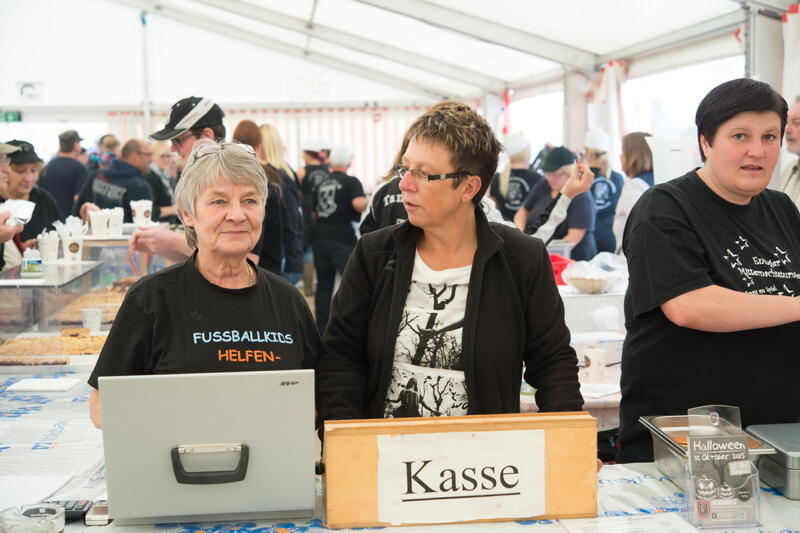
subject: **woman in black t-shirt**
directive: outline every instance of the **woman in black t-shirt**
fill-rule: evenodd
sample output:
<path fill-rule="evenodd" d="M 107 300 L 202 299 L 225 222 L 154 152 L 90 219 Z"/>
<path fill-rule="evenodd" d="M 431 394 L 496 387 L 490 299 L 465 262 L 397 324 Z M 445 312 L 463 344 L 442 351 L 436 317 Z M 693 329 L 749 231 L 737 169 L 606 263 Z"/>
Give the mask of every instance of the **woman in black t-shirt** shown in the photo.
<path fill-rule="evenodd" d="M 800 361 L 796 354 L 800 328 L 800 242 L 800 213 L 785 194 L 767 189 L 779 155 L 787 114 L 787 103 L 766 83 L 740 78 L 715 87 L 700 103 L 695 118 L 704 166 L 672 181 L 647 189 L 632 210 L 625 229 L 623 247 L 629 265 L 630 281 L 625 300 L 627 335 L 622 354 L 620 450 L 617 459 L 621 462 L 651 461 L 653 456 L 650 438 L 638 417 L 650 415 L 684 415 L 691 408 L 715 403 L 740 407 L 742 425 L 800 422 L 800 389 L 797 385 Z"/>
<path fill-rule="evenodd" d="M 260 238 L 267 196 L 266 175 L 250 146 L 199 140 L 195 145 L 187 167 L 176 189 L 176 203 L 190 245 L 198 250 L 186 261 L 142 279 L 131 287 L 117 315 L 89 382 L 94 389 L 90 396 L 90 415 L 96 426 L 101 424 L 100 395 L 97 389 L 99 376 L 171 373 L 283 370 L 315 367 L 319 341 L 313 318 L 305 301 L 296 289 L 285 280 L 256 266 L 247 256 Z"/>

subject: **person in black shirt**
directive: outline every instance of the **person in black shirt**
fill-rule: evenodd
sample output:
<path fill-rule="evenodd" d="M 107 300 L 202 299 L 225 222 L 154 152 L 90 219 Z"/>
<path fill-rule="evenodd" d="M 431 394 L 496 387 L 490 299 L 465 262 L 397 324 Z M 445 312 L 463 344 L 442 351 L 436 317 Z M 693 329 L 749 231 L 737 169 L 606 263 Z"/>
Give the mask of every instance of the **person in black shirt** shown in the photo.
<path fill-rule="evenodd" d="M 9 212 L 0 212 L 0 272 L 5 268 L 4 254 L 4 250 L 5 243 L 13 239 L 22 229 L 22 225 L 8 225 L 6 223 L 11 215 Z M 4 202 L 1 191 L 5 191 L 7 187 L 10 172 L 9 161 L 9 155 L 19 150 L 19 147 L 10 144 L 0 143 L 0 206 Z"/>
<path fill-rule="evenodd" d="M 55 199 L 46 191 L 35 185 L 42 168 L 43 161 L 37 154 L 32 144 L 24 141 L 13 140 L 6 143 L 18 147 L 18 151 L 9 154 L 10 171 L 5 191 L 0 193 L 4 200 L 13 199 L 27 200 L 36 204 L 31 218 L 25 225 L 19 237 L 24 247 L 32 247 L 36 238 L 42 231 L 54 229 L 52 223 L 62 219 L 62 214 Z"/>
<path fill-rule="evenodd" d="M 314 294 L 314 266 L 311 245 L 311 239 L 313 232 L 314 220 L 312 216 L 316 193 L 316 187 L 322 180 L 327 179 L 330 172 L 327 160 L 331 150 L 323 147 L 323 143 L 316 141 L 305 141 L 302 156 L 305 166 L 297 171 L 297 176 L 300 181 L 302 193 L 304 266 L 303 277 L 303 283 L 305 295 L 310 296 Z"/>
<path fill-rule="evenodd" d="M 282 140 L 275 127 L 268 124 L 263 124 L 259 127 L 262 137 L 261 152 L 260 156 L 281 178 L 282 199 L 284 203 L 283 216 L 283 243 L 284 261 L 281 275 L 295 285 L 302 278 L 303 270 L 303 227 L 302 194 L 299 181 L 294 171 L 286 162 L 283 155 L 285 150 Z"/>
<path fill-rule="evenodd" d="M 490 186 L 490 193 L 505 220 L 513 222 L 514 216 L 535 185 L 542 180 L 542 175 L 529 169 L 530 159 L 530 143 L 524 133 L 518 132 L 508 137 L 505 143 L 505 151 L 509 158 L 509 165 L 495 177 Z"/>
<path fill-rule="evenodd" d="M 788 107 L 783 98 L 765 83 L 742 78 L 718 85 L 700 102 L 695 119 L 704 167 L 671 181 L 647 189 L 633 208 L 624 231 L 623 250 L 628 262 L 630 279 L 625 301 L 627 334 L 622 353 L 620 450 L 616 459 L 621 462 L 653 461 L 651 439 L 638 417 L 649 415 L 685 415 L 690 408 L 713 404 L 739 406 L 743 425 L 799 422 L 800 418 L 800 359 L 797 355 L 800 322 L 800 214 L 787 195 L 767 188 L 778 160 Z"/>
<path fill-rule="evenodd" d="M 317 184 L 313 211 L 315 220 L 311 241 L 314 255 L 314 265 L 317 273 L 318 283 L 315 301 L 315 310 L 320 333 L 324 332 L 327 323 L 336 274 L 343 272 L 356 241 L 354 225 L 359 219 L 359 214 L 366 209 L 367 203 L 361 182 L 355 177 L 345 174 L 352 160 L 352 149 L 342 146 L 334 149 L 330 154 L 331 174 Z"/>
<path fill-rule="evenodd" d="M 73 205 L 79 194 L 87 178 L 88 173 L 86 167 L 77 160 L 82 149 L 80 145 L 81 138 L 75 130 L 69 130 L 59 134 L 59 152 L 45 167 L 39 180 L 39 186 L 49 192 L 57 202 L 62 215 L 67 216 L 72 212 Z"/>
<path fill-rule="evenodd" d="M 101 426 L 101 391 L 97 390 L 99 376 L 175 373 L 281 370 L 315 367 L 319 340 L 311 312 L 301 294 L 284 279 L 260 268 L 247 258 L 260 236 L 267 194 L 266 176 L 252 149 L 247 145 L 198 140 L 195 144 L 189 163 L 176 189 L 176 201 L 189 245 L 197 250 L 188 260 L 141 279 L 128 291 L 88 382 L 94 388 L 90 395 L 90 415 L 96 426 Z"/>

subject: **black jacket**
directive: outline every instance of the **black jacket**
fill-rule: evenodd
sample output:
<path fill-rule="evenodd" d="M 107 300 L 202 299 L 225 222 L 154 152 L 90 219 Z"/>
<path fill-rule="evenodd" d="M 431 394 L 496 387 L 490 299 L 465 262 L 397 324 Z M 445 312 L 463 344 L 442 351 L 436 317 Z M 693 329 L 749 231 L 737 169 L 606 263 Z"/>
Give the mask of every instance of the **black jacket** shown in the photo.
<path fill-rule="evenodd" d="M 476 209 L 478 247 L 472 267 L 463 332 L 463 359 L 470 414 L 519 413 L 521 379 L 525 362 L 525 380 L 537 389 L 536 400 L 541 411 L 579 411 L 583 404 L 577 376 L 577 361 L 564 320 L 564 311 L 546 250 L 541 241 L 501 224 L 489 223 L 480 209 Z M 406 222 L 367 234 L 359 240 L 344 272 L 340 287 L 333 301 L 331 318 L 324 336 L 320 361 L 317 370 L 317 399 L 319 415 L 324 419 L 382 418 L 385 398 L 391 377 L 398 327 L 409 289 L 420 229 Z"/>

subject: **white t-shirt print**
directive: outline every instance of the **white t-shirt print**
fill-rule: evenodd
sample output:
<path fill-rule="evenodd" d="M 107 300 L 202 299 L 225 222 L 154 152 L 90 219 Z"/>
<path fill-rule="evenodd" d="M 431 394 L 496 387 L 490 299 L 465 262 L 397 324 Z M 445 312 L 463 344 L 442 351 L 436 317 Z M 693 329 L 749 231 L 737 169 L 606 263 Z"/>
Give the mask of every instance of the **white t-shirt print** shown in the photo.
<path fill-rule="evenodd" d="M 468 402 L 462 362 L 462 344 L 463 328 L 471 266 L 435 271 L 426 266 L 417 251 L 409 291 L 398 331 L 392 375 L 385 402 L 384 417 L 455 416 L 467 414 Z"/>

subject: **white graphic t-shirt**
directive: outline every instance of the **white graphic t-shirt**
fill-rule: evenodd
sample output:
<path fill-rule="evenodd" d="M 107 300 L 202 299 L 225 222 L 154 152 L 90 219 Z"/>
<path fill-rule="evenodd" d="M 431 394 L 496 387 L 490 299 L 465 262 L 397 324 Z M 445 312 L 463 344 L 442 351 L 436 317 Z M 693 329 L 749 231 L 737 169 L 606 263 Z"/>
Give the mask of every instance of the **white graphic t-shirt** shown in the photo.
<path fill-rule="evenodd" d="M 454 416 L 467 414 L 468 402 L 462 362 L 462 336 L 471 266 L 435 271 L 429 268 L 417 253 L 409 291 L 398 331 L 392 375 L 385 403 L 384 417 Z"/>

